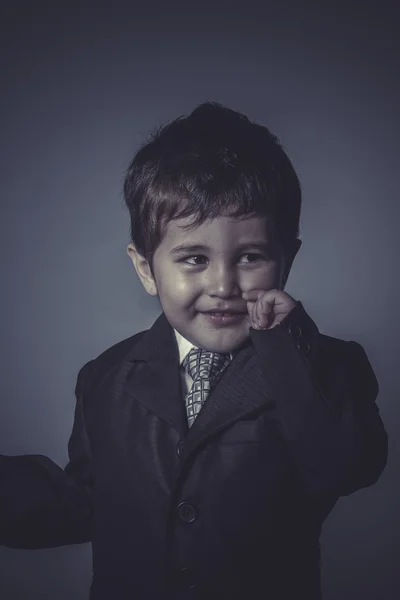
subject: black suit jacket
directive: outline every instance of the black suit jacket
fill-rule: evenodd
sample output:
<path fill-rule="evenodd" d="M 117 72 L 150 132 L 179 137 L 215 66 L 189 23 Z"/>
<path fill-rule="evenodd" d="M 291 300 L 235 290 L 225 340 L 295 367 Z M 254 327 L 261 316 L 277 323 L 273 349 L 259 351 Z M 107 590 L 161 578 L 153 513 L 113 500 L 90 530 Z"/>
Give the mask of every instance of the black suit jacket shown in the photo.
<path fill-rule="evenodd" d="M 319 538 L 322 524 L 339 497 L 375 483 L 386 465 L 388 439 L 375 402 L 379 386 L 363 348 L 357 344 L 322 335 L 300 301 L 279 326 L 263 331 L 250 329 L 250 339 L 240 349 L 215 386 L 192 427 L 188 429 L 178 366 L 178 349 L 173 330 L 163 312 L 151 328 L 113 346 L 81 368 L 77 378 L 75 420 L 69 444 L 70 461 L 64 470 L 44 456 L 0 457 L 0 543 L 13 548 L 39 548 L 92 541 L 93 551 L 93 577 L 90 600 L 199 599 L 227 599 L 316 600 L 320 598 L 320 555 Z"/>

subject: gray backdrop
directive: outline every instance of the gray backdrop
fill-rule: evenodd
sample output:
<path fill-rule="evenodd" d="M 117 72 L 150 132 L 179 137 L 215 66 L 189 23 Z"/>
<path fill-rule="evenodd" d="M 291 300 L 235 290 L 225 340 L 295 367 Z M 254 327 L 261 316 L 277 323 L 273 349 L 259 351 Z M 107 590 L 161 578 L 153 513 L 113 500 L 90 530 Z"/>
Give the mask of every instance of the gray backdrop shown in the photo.
<path fill-rule="evenodd" d="M 164 8 L 146 1 L 145 8 L 129 3 L 56 2 L 9 3 L 1 9 L 1 278 L 1 366 L 0 453 L 7 454 L 46 454 L 63 467 L 67 461 L 67 442 L 72 428 L 75 378 L 80 367 L 112 344 L 150 326 L 161 311 L 156 300 L 145 294 L 126 254 L 129 225 L 121 194 L 122 174 L 139 143 L 152 128 L 189 111 L 204 100 L 217 100 L 265 124 L 280 137 L 300 176 L 305 191 L 301 227 L 302 248 L 294 264 L 286 291 L 302 302 L 323 333 L 363 344 L 380 383 L 379 406 L 390 438 L 389 463 L 378 484 L 340 500 L 323 528 L 323 583 L 326 600 L 393 600 L 398 597 L 399 515 L 399 395 L 399 232 L 398 174 L 399 142 L 399 26 L 394 2 L 359 3 L 289 2 L 244 2 L 217 6 L 165 3 Z M 0 548 L 0 596 L 5 600 L 28 599 L 86 600 L 91 574 L 91 552 L 89 544 L 47 550 L 25 551 Z"/>

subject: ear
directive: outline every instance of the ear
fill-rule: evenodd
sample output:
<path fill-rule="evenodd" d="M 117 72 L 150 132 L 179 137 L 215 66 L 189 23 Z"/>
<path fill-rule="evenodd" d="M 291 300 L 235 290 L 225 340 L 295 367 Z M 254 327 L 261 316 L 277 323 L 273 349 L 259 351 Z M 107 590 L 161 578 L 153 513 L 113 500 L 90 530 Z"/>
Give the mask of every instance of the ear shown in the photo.
<path fill-rule="evenodd" d="M 134 244 L 130 243 L 127 247 L 127 254 L 131 259 L 133 263 L 134 267 L 139 278 L 146 291 L 152 296 L 156 296 L 158 295 L 156 283 L 151 271 L 149 262 L 136 250 Z"/>
<path fill-rule="evenodd" d="M 303 242 L 299 239 L 296 239 L 293 244 L 291 248 L 285 253 L 283 260 L 283 264 L 281 276 L 280 286 L 279 286 L 281 290 L 284 290 L 295 258 Z"/>

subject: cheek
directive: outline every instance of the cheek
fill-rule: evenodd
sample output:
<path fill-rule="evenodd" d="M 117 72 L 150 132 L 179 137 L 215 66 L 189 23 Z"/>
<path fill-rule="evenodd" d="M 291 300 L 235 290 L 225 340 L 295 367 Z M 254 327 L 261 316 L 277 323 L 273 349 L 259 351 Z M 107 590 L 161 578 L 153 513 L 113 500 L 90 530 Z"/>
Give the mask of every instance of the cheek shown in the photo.
<path fill-rule="evenodd" d="M 168 295 L 172 298 L 178 303 L 182 305 L 196 295 L 199 286 L 196 285 L 196 281 L 193 277 L 189 277 L 179 273 L 175 274 L 169 278 L 167 283 L 168 291 Z"/>
<path fill-rule="evenodd" d="M 244 274 L 242 281 L 242 285 L 243 289 L 258 288 L 262 289 L 266 288 L 270 289 L 274 287 L 278 281 L 279 277 L 279 267 L 277 263 L 267 265 L 266 268 L 254 270 L 253 272 Z"/>

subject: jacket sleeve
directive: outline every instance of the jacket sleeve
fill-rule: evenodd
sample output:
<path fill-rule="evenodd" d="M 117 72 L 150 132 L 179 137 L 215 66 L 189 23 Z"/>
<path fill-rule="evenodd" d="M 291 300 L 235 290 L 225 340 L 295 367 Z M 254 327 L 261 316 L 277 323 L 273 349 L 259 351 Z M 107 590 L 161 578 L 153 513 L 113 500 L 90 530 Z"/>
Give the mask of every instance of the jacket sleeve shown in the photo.
<path fill-rule="evenodd" d="M 340 340 L 321 335 L 317 327 L 305 311 L 301 301 L 296 305 L 279 325 L 269 330 L 251 330 L 251 337 L 260 358 L 260 367 L 269 383 L 275 403 L 276 419 L 300 478 L 309 494 L 319 496 L 336 497 L 348 495 L 377 481 L 387 463 L 388 439 L 376 402 L 379 389 L 378 383 L 364 349 L 357 342 Z"/>
<path fill-rule="evenodd" d="M 91 492 L 93 481 L 89 443 L 84 423 L 82 402 L 85 378 L 92 361 L 83 366 L 79 372 L 75 388 L 76 402 L 73 428 L 68 445 L 69 461 L 64 470 L 47 457 L 40 455 L 0 456 L 0 544 L 13 548 L 35 549 L 87 542 L 91 540 Z"/>

